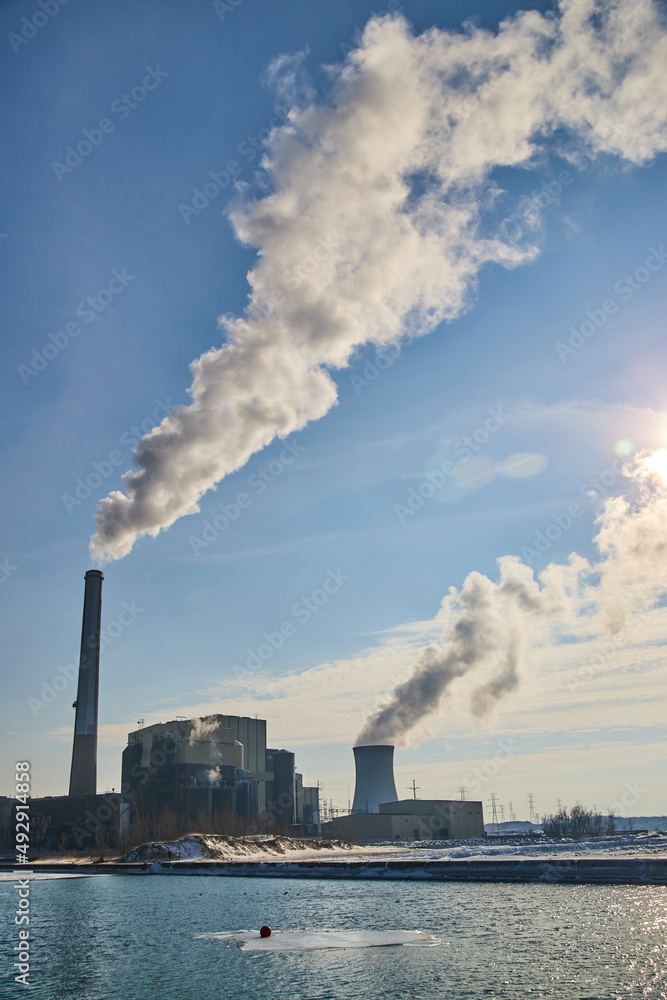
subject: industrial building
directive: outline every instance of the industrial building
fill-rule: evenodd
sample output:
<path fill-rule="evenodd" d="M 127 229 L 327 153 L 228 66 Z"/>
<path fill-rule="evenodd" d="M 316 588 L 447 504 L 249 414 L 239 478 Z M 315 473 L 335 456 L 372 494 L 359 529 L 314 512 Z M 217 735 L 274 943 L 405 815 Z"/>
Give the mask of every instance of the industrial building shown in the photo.
<path fill-rule="evenodd" d="M 317 787 L 304 787 L 302 775 L 295 771 L 295 755 L 287 750 L 266 748 L 266 720 L 218 714 L 199 719 L 178 719 L 138 729 L 128 734 L 128 744 L 123 753 L 121 787 L 124 795 L 130 798 L 136 808 L 148 808 L 157 815 L 168 808 L 174 816 L 193 824 L 203 818 L 210 823 L 214 817 L 234 816 L 248 823 L 259 820 L 275 828 L 313 833 L 319 822 L 319 792 Z"/>
<path fill-rule="evenodd" d="M 320 833 L 319 786 L 304 786 L 302 776 L 296 769 L 294 752 L 267 746 L 266 720 L 219 714 L 197 719 L 180 718 L 132 730 L 122 757 L 121 791 L 97 794 L 97 749 L 102 586 L 103 574 L 97 569 L 85 573 L 84 604 L 69 795 L 30 799 L 32 847 L 98 850 L 119 846 L 129 831 L 140 829 L 148 838 L 158 837 L 177 826 L 180 832 L 215 828 L 217 832 L 270 831 L 312 836 Z M 345 840 L 365 842 L 484 837 L 481 801 L 398 799 L 393 775 L 393 745 L 354 746 L 356 777 L 354 800 L 350 815 L 337 817 L 326 832 Z M 8 843 L 15 825 L 16 800 L 0 799 L 0 828 L 6 829 Z"/>
<path fill-rule="evenodd" d="M 149 820 L 144 829 L 159 829 L 161 816 L 169 814 L 179 826 L 235 819 L 239 830 L 264 828 L 313 835 L 319 832 L 319 787 L 304 787 L 302 775 L 295 771 L 295 755 L 287 750 L 266 749 L 266 720 L 218 714 L 200 719 L 179 719 L 131 731 L 122 758 L 121 790 L 97 795 L 97 757 L 100 643 L 103 574 L 97 569 L 85 573 L 84 605 L 82 626 L 69 795 L 30 798 L 32 848 L 100 850 L 118 846 L 138 815 Z M 5 797 L 0 800 L 0 842 L 14 843 L 16 801 Z"/>
<path fill-rule="evenodd" d="M 333 821 L 333 835 L 338 838 L 363 843 L 402 841 L 465 839 L 485 836 L 483 820 L 482 803 L 478 801 L 405 799 L 381 804 L 377 813 L 360 813 L 337 817 Z"/>
<path fill-rule="evenodd" d="M 390 745 L 354 746 L 356 778 L 353 805 L 350 815 L 336 817 L 331 824 L 334 837 L 365 843 L 396 841 L 463 839 L 485 836 L 481 801 L 398 799 L 394 782 L 393 763 L 394 746 Z"/>

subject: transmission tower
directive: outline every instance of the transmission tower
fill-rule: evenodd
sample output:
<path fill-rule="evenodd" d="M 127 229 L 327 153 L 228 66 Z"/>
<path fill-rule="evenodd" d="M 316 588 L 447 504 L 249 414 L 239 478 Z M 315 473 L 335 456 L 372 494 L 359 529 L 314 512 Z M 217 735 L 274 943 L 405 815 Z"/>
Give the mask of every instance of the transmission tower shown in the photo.
<path fill-rule="evenodd" d="M 532 793 L 529 793 L 528 797 L 529 811 L 529 816 L 530 822 L 536 824 L 539 822 L 535 808 L 534 797 Z"/>
<path fill-rule="evenodd" d="M 492 824 L 495 828 L 495 833 L 498 834 L 498 816 L 497 801 L 497 797 L 496 793 L 490 793 L 490 799 L 492 814 Z"/>
<path fill-rule="evenodd" d="M 512 800 L 509 803 L 509 816 L 510 822 L 514 822 L 516 820 L 516 816 L 514 812 Z"/>
<path fill-rule="evenodd" d="M 466 796 L 467 786 L 461 785 L 463 786 L 459 786 L 459 790 L 461 802 L 466 800 Z"/>

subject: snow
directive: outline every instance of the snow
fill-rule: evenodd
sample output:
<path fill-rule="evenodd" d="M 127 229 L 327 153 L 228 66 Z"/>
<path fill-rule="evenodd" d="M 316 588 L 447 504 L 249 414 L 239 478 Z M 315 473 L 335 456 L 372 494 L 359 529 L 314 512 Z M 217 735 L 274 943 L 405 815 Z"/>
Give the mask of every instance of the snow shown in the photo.
<path fill-rule="evenodd" d="M 647 834 L 625 833 L 611 836 L 593 837 L 582 839 L 520 838 L 516 837 L 480 839 L 454 842 L 430 841 L 397 845 L 396 859 L 434 861 L 449 859 L 477 861 L 482 859 L 501 860 L 505 858 L 522 859 L 569 859 L 589 857 L 625 857 L 648 858 L 667 855 L 667 833 L 654 832 Z M 372 849 L 368 849 L 368 855 L 372 855 Z"/>
<path fill-rule="evenodd" d="M 325 841 L 307 840 L 276 836 L 230 837 L 215 835 L 190 834 L 173 841 L 151 842 L 135 848 L 120 860 L 126 862 L 194 860 L 243 861 L 257 861 L 281 859 L 306 860 L 351 853 L 350 845 L 341 841 Z"/>
<path fill-rule="evenodd" d="M 569 859 L 589 857 L 624 857 L 649 858 L 667 855 L 667 833 L 654 832 L 647 834 L 622 833 L 613 836 L 593 837 L 580 840 L 520 837 L 476 839 L 461 841 L 427 841 L 360 846 L 337 841 L 298 840 L 293 838 L 267 836 L 234 838 L 215 835 L 191 834 L 174 841 L 148 843 L 132 850 L 121 860 L 126 862 L 200 860 L 253 862 L 318 860 L 336 862 L 373 859 L 434 861 L 451 860 L 554 859 Z"/>
<path fill-rule="evenodd" d="M 383 946 L 395 946 L 430 947 L 442 944 L 442 940 L 418 930 L 369 931 L 326 929 L 304 929 L 296 930 L 274 931 L 270 937 L 261 939 L 259 930 L 243 930 L 227 932 L 213 932 L 196 936 L 195 938 L 234 942 L 241 951 L 286 952 L 336 949 L 365 948 Z"/>

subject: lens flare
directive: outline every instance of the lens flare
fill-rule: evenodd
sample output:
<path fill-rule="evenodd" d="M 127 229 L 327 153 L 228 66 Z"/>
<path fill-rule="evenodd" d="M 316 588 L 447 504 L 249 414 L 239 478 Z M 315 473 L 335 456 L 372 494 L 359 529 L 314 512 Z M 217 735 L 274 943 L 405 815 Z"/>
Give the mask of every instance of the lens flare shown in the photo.
<path fill-rule="evenodd" d="M 628 439 L 621 439 L 615 443 L 614 448 L 616 455 L 620 457 L 625 457 L 635 450 L 635 447 L 632 441 Z"/>
<path fill-rule="evenodd" d="M 656 475 L 661 479 L 663 483 L 667 484 L 667 448 L 662 448 L 640 460 L 640 464 L 643 468 Z"/>

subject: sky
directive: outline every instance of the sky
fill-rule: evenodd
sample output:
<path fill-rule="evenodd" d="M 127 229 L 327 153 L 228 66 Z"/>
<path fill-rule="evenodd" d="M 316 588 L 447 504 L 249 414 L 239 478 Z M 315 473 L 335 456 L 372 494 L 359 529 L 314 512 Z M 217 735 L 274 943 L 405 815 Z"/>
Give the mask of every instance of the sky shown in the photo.
<path fill-rule="evenodd" d="M 345 809 L 354 783 L 352 745 L 383 708 L 405 705 L 403 683 L 437 662 L 440 680 L 407 723 L 372 735 L 394 741 L 398 794 L 447 799 L 465 793 L 528 819 L 529 793 L 540 815 L 577 801 L 628 815 L 667 814 L 665 781 L 667 696 L 663 462 L 649 483 L 642 461 L 667 444 L 665 43 L 665 4 L 524 4 L 407 0 L 379 10 L 359 0 L 262 4 L 257 0 L 94 4 L 20 1 L 3 4 L 1 213 L 3 385 L 1 591 L 3 663 L 2 794 L 11 794 L 14 761 L 31 760 L 34 794 L 65 794 L 68 785 L 84 572 L 99 565 L 104 571 L 98 788 L 119 787 L 121 749 L 140 718 L 149 723 L 220 712 L 266 718 L 270 745 L 293 749 L 307 783 L 321 782 L 326 799 Z M 475 619 L 486 648 L 441 670 L 472 613 L 479 580 L 493 614 Z M 536 603 L 519 606 L 507 580 L 520 578 Z M 552 599 L 555 585 L 578 567 L 567 601 Z"/>

